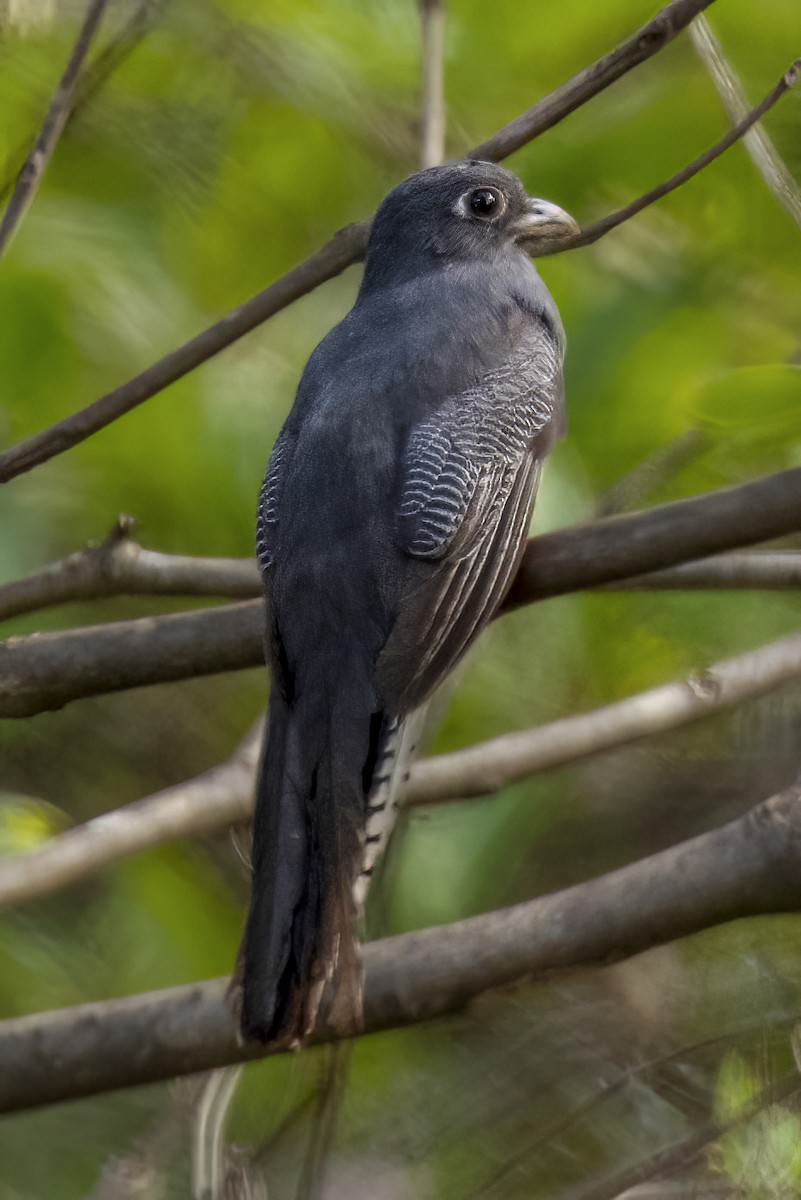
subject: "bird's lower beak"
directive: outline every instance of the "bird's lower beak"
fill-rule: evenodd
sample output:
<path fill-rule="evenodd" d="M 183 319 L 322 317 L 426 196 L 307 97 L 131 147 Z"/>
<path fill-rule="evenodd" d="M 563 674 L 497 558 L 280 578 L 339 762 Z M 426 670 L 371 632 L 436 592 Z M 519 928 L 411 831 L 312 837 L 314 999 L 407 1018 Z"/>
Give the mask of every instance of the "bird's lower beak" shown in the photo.
<path fill-rule="evenodd" d="M 555 204 L 541 199 L 531 198 L 528 202 L 526 213 L 517 220 L 514 233 L 515 239 L 531 253 L 535 253 L 538 247 L 546 245 L 551 250 L 559 243 L 569 241 L 580 232 L 580 227 L 572 216 Z"/>

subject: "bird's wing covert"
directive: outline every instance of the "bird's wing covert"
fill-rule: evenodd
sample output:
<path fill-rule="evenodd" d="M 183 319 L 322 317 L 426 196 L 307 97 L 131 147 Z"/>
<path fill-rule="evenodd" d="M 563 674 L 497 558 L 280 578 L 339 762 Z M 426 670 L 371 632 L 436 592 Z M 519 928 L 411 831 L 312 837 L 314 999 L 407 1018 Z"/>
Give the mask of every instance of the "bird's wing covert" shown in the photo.
<path fill-rule="evenodd" d="M 435 412 L 411 430 L 403 460 L 396 523 L 397 543 L 411 559 L 399 615 L 378 664 L 383 688 L 405 711 L 423 701 L 447 674 L 501 602 L 522 552 L 539 476 L 540 464 L 559 425 L 561 397 L 561 356 L 557 344 L 543 327 L 532 332 L 502 366 L 489 372 L 476 387 L 446 400 Z"/>
<path fill-rule="evenodd" d="M 259 566 L 263 573 L 274 565 L 274 533 L 278 522 L 280 497 L 286 468 L 293 438 L 285 427 L 276 439 L 258 501 L 256 536 L 256 553 Z"/>

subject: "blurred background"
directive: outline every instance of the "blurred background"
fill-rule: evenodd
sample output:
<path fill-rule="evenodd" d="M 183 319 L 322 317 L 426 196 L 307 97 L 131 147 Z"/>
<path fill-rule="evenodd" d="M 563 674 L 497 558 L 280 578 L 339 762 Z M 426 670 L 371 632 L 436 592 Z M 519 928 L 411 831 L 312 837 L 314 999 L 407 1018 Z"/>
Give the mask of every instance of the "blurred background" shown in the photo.
<path fill-rule="evenodd" d="M 341 225 L 368 217 L 385 192 L 418 165 L 420 30 L 413 0 L 116 0 L 100 33 L 99 48 L 134 22 L 113 70 L 84 100 L 59 145 L 40 194 L 0 269 L 0 446 L 13 444 L 120 384 L 309 255 Z M 645 1157 L 784 1073 L 792 1063 L 787 1021 L 801 1004 L 801 919 L 777 916 L 724 927 L 609 968 L 483 1000 L 450 1020 L 364 1039 L 354 1049 L 324 1196 L 372 1200 L 539 1200 Z M 569 437 L 550 461 L 534 521 L 538 531 L 739 482 L 801 462 L 801 235 L 739 145 L 688 185 L 592 247 L 541 263 L 568 332 Z M 382 934 L 440 923 L 571 884 L 713 827 L 790 782 L 801 768 L 801 688 L 790 688 L 697 727 L 531 779 L 490 799 L 416 812 L 397 836 L 375 893 L 373 925 Z M 121 511 L 135 516 L 143 545 L 177 554 L 250 555 L 262 472 L 309 352 L 353 302 L 361 270 L 354 266 L 84 445 L 0 489 L 0 583 L 105 537 Z M 506 616 L 484 636 L 454 690 L 431 749 L 447 750 L 617 699 L 798 629 L 799 606 L 794 593 L 574 594 Z M 173 985 L 228 973 L 238 949 L 247 877 L 231 837 L 219 835 L 145 852 L 62 894 L 0 916 L 0 1018 Z M 60 712 L 0 724 L 0 855 L 15 853 L 64 828 L 195 774 L 227 757 L 266 703 L 267 674 L 255 671 L 79 701 Z M 532 193 L 559 203 L 584 224 L 642 193 L 709 147 L 730 124 L 708 74 L 686 35 L 508 161 Z M 185 1196 L 197 1080 L 72 1103 L 0 1121 L 0 1200 Z M 565 0 L 559 4 L 450 0 L 446 36 L 448 154 L 458 156 L 628 35 L 655 12 L 654 0 Z M 233 1102 L 229 1125 L 244 1195 L 293 1196 L 330 1055 L 324 1050 L 247 1067 Z M 0 185 L 12 181 L 44 116 L 86 8 L 74 0 L 0 0 Z M 801 1120 L 786 1108 L 722 1139 L 664 1194 L 796 1198 L 801 1192 Z M 801 51 L 801 22 L 795 0 L 718 0 L 709 17 L 754 104 Z M 119 598 L 72 605 L 6 624 L 3 637 L 189 607 L 191 602 Z M 801 174 L 801 95 L 789 94 L 765 122 L 791 173 Z M 641 463 L 651 464 L 624 487 L 609 490 Z"/>

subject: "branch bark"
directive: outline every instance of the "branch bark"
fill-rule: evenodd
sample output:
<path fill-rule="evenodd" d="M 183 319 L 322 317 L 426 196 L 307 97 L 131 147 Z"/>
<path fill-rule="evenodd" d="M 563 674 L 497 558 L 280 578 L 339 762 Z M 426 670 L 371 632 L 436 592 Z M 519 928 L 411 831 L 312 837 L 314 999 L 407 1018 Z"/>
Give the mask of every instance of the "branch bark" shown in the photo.
<path fill-rule="evenodd" d="M 613 51 L 582 71 L 470 152 L 469 157 L 500 161 L 551 128 L 638 65 L 665 47 L 701 12 L 710 6 L 712 0 L 673 0 L 649 22 Z"/>
<path fill-rule="evenodd" d="M 801 74 L 801 60 L 796 60 L 768 95 L 707 151 L 670 178 L 621 209 L 586 227 L 568 243 L 558 246 L 549 253 L 555 253 L 592 244 L 612 230 L 637 215 L 646 208 L 684 184 L 708 166 L 751 130 L 766 113 L 790 90 L 796 85 Z"/>
<path fill-rule="evenodd" d="M 6 482 L 77 445 L 178 380 L 303 295 L 338 274 L 363 257 L 370 223 L 366 222 L 341 229 L 320 251 L 201 333 L 104 397 L 0 454 L 0 483 Z M 675 0 L 615 52 L 583 71 L 524 114 L 525 129 L 509 135 L 510 125 L 470 153 L 499 160 L 552 126 L 660 49 L 713 0 Z"/>
<path fill-rule="evenodd" d="M 121 516 L 107 538 L 100 545 L 90 546 L 25 577 L 0 587 L 0 622 L 24 614 L 73 601 L 123 595 L 222 596 L 232 598 L 257 598 L 263 590 L 255 559 L 193 557 L 164 554 L 140 547 L 132 538 L 134 523 L 131 517 Z"/>
<path fill-rule="evenodd" d="M 21 170 L 0 226 L 0 258 L 3 256 L 20 224 L 34 200 L 58 141 L 72 110 L 75 98 L 75 91 L 83 64 L 103 16 L 108 0 L 91 0 L 81 29 L 39 135 Z"/>
<path fill-rule="evenodd" d="M 88 627 L 64 632 L 12 638 L 0 644 L 0 717 L 22 717 L 61 707 L 72 700 L 121 689 L 258 666 L 263 662 L 264 601 L 257 600 L 211 609 Z M 801 529 L 801 467 L 734 488 L 725 489 L 638 513 L 622 515 L 530 539 L 503 610 L 579 589 L 597 587 L 735 546 L 748 545 Z"/>
<path fill-rule="evenodd" d="M 564 766 L 658 733 L 681 727 L 769 692 L 801 675 L 801 634 L 711 666 L 699 675 L 651 689 L 610 705 L 414 763 L 402 803 L 412 807 L 488 795 L 534 774 Z M 252 817 L 261 722 L 248 735 L 231 759 L 194 779 L 98 817 L 0 864 L 0 910 L 48 895 L 141 850 L 167 841 L 213 831 Z"/>
<path fill-rule="evenodd" d="M 427 1020 L 456 1010 L 483 992 L 562 971 L 616 961 L 657 945 L 739 918 L 797 910 L 801 904 L 801 790 L 794 788 L 763 803 L 742 818 L 617 871 L 548 896 L 444 926 L 389 938 L 365 946 L 365 1033 Z M 13 1111 L 208 1069 L 261 1056 L 263 1048 L 238 1045 L 234 1020 L 226 1001 L 226 980 L 216 981 L 19 1018 L 0 1024 L 0 1112 Z M 322 1027 L 316 1040 L 334 1040 L 332 1030 Z"/>

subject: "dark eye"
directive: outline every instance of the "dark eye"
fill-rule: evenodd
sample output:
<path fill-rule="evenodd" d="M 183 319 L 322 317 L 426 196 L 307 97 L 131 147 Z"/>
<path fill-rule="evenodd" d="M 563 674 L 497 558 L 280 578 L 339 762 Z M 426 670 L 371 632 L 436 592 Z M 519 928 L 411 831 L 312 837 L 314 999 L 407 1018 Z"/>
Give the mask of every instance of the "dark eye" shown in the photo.
<path fill-rule="evenodd" d="M 471 193 L 469 201 L 470 210 L 475 214 L 484 217 L 495 215 L 501 211 L 503 202 L 501 194 L 493 188 L 481 188 Z"/>

